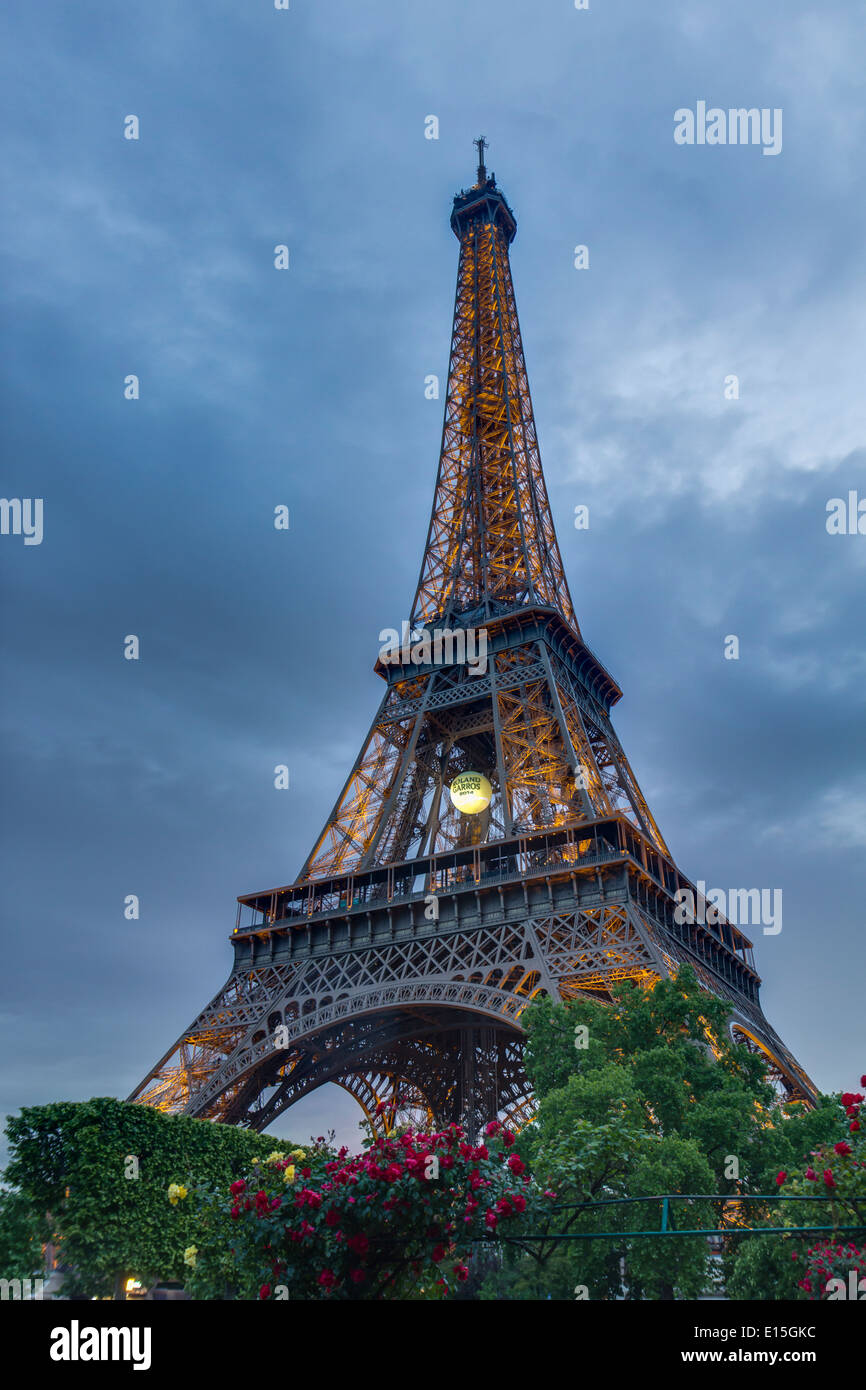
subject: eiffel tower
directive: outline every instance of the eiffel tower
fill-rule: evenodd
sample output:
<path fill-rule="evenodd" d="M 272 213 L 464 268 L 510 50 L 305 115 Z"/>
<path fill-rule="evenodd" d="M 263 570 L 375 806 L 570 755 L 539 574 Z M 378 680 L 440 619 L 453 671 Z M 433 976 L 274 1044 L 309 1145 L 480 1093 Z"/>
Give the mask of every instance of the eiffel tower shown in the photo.
<path fill-rule="evenodd" d="M 173 1112 L 264 1129 L 297 1100 L 330 1081 L 352 1093 L 379 1134 L 397 1122 L 477 1125 L 496 1114 L 519 1127 L 534 1105 L 522 1064 L 521 1013 L 537 996 L 608 998 L 611 984 L 628 978 L 647 985 L 689 962 L 704 986 L 730 1003 L 732 1037 L 764 1056 L 781 1096 L 810 1104 L 815 1088 L 763 1015 L 751 942 L 735 924 L 696 911 L 683 923 L 682 889 L 700 897 L 672 858 L 610 721 L 610 711 L 622 691 L 583 640 L 569 592 L 543 478 L 509 261 L 516 219 L 485 162 L 482 136 L 475 184 L 455 196 L 450 224 L 460 244 L 456 298 L 438 477 L 419 582 L 403 640 L 382 649 L 375 667 L 386 687 L 371 729 L 313 849 L 293 884 L 239 897 L 230 979 L 129 1098 Z M 459 808 L 454 779 L 470 772 L 488 803 L 473 814 Z"/>

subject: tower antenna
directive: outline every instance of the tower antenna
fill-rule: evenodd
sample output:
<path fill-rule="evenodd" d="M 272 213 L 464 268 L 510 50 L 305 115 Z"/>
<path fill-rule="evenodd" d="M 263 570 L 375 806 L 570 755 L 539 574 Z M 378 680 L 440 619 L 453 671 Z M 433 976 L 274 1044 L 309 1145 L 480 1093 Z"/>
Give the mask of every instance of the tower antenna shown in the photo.
<path fill-rule="evenodd" d="M 478 152 L 478 157 L 477 180 L 479 185 L 483 185 L 487 179 L 487 174 L 484 159 L 484 150 L 488 147 L 488 143 L 483 135 L 473 142 L 477 148 Z"/>

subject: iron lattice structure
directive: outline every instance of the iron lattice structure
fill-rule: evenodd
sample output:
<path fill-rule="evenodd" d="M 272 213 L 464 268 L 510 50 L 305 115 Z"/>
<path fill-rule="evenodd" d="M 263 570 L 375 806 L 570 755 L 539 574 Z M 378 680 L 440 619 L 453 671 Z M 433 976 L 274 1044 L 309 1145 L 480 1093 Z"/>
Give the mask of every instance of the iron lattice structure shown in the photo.
<path fill-rule="evenodd" d="M 689 961 L 706 987 L 730 1001 L 732 1035 L 765 1055 L 782 1094 L 810 1102 L 815 1088 L 763 1016 L 751 943 L 733 923 L 678 923 L 676 892 L 694 887 L 675 866 L 610 721 L 610 710 L 622 691 L 582 640 L 567 584 L 542 473 L 509 260 L 516 219 L 485 165 L 480 141 L 477 182 L 456 196 L 450 223 L 461 245 L 439 472 L 408 638 L 375 665 L 387 686 L 369 735 L 296 882 L 240 898 L 233 970 L 223 988 L 129 1098 L 172 1111 L 263 1129 L 294 1101 L 329 1081 L 346 1088 L 380 1132 L 400 1119 L 441 1124 L 460 1119 L 472 1129 L 495 1113 L 519 1125 L 531 1114 L 532 1100 L 521 1062 L 521 1012 L 536 995 L 606 997 L 611 983 L 627 978 L 649 984 Z M 492 786 L 491 804 L 479 815 L 461 815 L 446 791 L 456 775 L 482 771 Z M 483 633 L 487 662 L 477 661 Z M 465 660 L 470 637 L 477 660 Z"/>

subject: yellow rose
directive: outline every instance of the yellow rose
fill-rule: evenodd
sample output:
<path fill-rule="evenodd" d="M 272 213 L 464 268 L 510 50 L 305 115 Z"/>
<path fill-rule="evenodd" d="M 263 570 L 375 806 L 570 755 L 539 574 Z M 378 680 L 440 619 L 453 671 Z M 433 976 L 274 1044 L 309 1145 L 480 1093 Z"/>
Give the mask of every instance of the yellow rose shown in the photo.
<path fill-rule="evenodd" d="M 266 1162 L 270 1163 L 284 1160 L 285 1154 L 281 1151 L 275 1151 L 267 1156 Z"/>
<path fill-rule="evenodd" d="M 184 1250 L 184 1263 L 194 1269 L 196 1265 L 197 1247 L 193 1245 Z"/>
<path fill-rule="evenodd" d="M 182 1185 L 171 1183 L 168 1189 L 168 1197 L 169 1201 L 172 1205 L 176 1205 L 179 1200 L 183 1200 L 187 1195 L 187 1189 Z"/>
<path fill-rule="evenodd" d="M 294 1159 L 299 1161 L 303 1160 L 306 1156 L 305 1152 L 301 1149 L 296 1149 L 291 1151 L 289 1156 Z"/>
<path fill-rule="evenodd" d="M 289 1165 L 284 1169 L 283 1176 L 284 1183 L 292 1183 L 295 1179 L 295 1169 L 294 1165 Z"/>

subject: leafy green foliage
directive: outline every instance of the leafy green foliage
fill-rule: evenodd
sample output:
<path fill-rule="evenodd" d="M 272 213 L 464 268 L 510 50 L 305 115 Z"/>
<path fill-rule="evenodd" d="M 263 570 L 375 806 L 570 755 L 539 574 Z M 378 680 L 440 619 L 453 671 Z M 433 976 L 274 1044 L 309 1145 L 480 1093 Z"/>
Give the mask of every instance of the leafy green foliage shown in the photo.
<path fill-rule="evenodd" d="M 48 1222 L 23 1193 L 13 1190 L 1 1190 L 0 1195 L 0 1276 L 10 1279 L 26 1279 L 40 1276 L 43 1270 L 42 1247 L 51 1236 Z"/>
<path fill-rule="evenodd" d="M 806 1297 L 797 1287 L 798 1267 L 796 1263 L 800 1246 L 794 1237 L 757 1236 L 739 1239 L 725 1258 L 725 1281 L 727 1297 L 732 1300 L 759 1301 L 793 1301 Z"/>
<path fill-rule="evenodd" d="M 521 1018 L 529 1036 L 525 1063 L 540 1103 L 536 1119 L 518 1141 L 539 1182 L 550 1185 L 559 1194 L 561 1233 L 610 1234 L 610 1239 L 584 1239 L 541 1246 L 544 1274 L 520 1255 L 505 1260 L 501 1270 L 487 1281 L 482 1297 L 538 1297 L 541 1286 L 553 1297 L 616 1298 L 695 1298 L 710 1279 L 709 1250 L 704 1237 L 626 1237 L 623 1232 L 660 1230 L 662 1201 L 633 1201 L 614 1206 L 615 1198 L 650 1198 L 665 1194 L 738 1194 L 775 1192 L 777 1171 L 794 1165 L 834 1129 L 838 1103 L 824 1096 L 815 1109 L 777 1105 L 762 1059 L 728 1040 L 728 1004 L 703 990 L 687 965 L 674 978 L 661 980 L 648 990 L 628 981 L 614 990 L 612 1005 L 588 998 L 556 1003 L 546 999 L 530 1007 Z M 669 1216 L 681 1230 L 714 1229 L 725 1204 L 671 1202 Z M 787 1271 L 765 1251 L 746 1254 L 742 1277 L 750 1264 L 787 1285 L 789 1298 L 794 1282 L 789 1249 Z M 779 1224 L 777 1204 L 751 1203 L 738 1219 L 749 1224 Z M 740 1249 L 755 1244 L 736 1236 L 726 1265 L 731 1274 Z"/>
<path fill-rule="evenodd" d="M 4 1177 L 17 1189 L 10 1211 L 26 1212 L 44 1240 L 46 1221 L 59 1244 L 58 1258 L 74 1272 L 66 1288 L 97 1297 L 115 1293 L 126 1276 L 134 1276 L 148 1283 L 160 1279 L 184 1280 L 184 1250 L 199 1240 L 198 1217 L 187 1199 L 169 1203 L 168 1186 L 223 1186 L 256 1155 L 263 1159 L 276 1148 L 274 1139 L 230 1126 L 165 1114 L 151 1108 L 101 1097 L 84 1103 L 64 1102 L 24 1109 L 6 1124 L 11 1156 Z"/>

